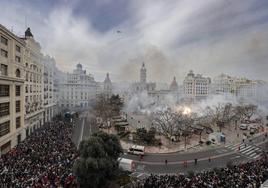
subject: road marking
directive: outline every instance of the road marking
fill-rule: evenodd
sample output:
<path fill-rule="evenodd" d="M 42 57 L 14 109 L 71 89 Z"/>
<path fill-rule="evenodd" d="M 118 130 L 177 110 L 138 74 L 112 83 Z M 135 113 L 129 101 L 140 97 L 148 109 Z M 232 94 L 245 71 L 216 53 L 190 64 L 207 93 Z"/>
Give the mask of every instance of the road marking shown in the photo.
<path fill-rule="evenodd" d="M 232 159 L 236 159 L 242 157 L 240 156 L 236 156 L 234 157 L 230 158 Z"/>
<path fill-rule="evenodd" d="M 82 141 L 84 129 L 84 123 L 85 119 L 83 117 L 82 127 L 80 136 L 80 140 L 79 143 Z M 79 145 L 79 144 L 78 143 L 78 145 Z"/>

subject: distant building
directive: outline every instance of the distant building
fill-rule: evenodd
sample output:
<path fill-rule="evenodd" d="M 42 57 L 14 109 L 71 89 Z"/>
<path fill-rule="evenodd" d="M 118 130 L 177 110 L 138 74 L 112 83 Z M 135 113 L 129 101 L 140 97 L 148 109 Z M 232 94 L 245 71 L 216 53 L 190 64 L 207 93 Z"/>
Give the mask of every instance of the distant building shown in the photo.
<path fill-rule="evenodd" d="M 106 77 L 103 83 L 103 94 L 104 94 L 106 98 L 110 98 L 112 96 L 113 88 L 112 83 L 109 76 L 109 72 L 108 74 L 107 72 Z"/>
<path fill-rule="evenodd" d="M 147 71 L 145 67 L 145 64 L 143 63 L 141 68 L 140 71 L 140 81 L 132 84 L 131 87 L 131 93 L 136 93 L 147 92 L 147 93 L 155 90 L 156 86 L 156 84 L 154 83 L 147 83 L 147 75 L 146 71 Z"/>
<path fill-rule="evenodd" d="M 184 95 L 184 99 L 187 101 L 193 101 L 205 99 L 208 97 L 209 93 L 210 83 L 211 85 L 211 79 L 208 77 L 204 77 L 200 74 L 196 74 L 196 76 L 191 69 L 183 81 Z"/>
<path fill-rule="evenodd" d="M 75 71 L 73 69 L 73 73 L 69 73 L 65 74 L 65 78 L 63 82 L 61 83 L 60 84 L 60 105 L 62 109 L 80 109 L 87 108 L 100 92 L 100 87 L 98 83 L 96 82 L 91 74 L 86 74 L 86 70 L 83 70 L 81 63 L 77 64 Z"/>
<path fill-rule="evenodd" d="M 176 102 L 180 101 L 179 100 L 179 87 L 176 80 L 176 77 L 174 76 L 172 81 L 169 87 L 169 89 L 163 89 L 151 91 L 147 94 L 150 94 L 148 95 L 154 98 L 157 103 L 166 102 L 168 100 Z"/>
<path fill-rule="evenodd" d="M 57 112 L 56 105 L 57 105 L 56 98 L 57 85 L 55 86 L 56 70 L 56 64 L 54 59 L 47 55 L 48 56 L 43 57 L 44 73 L 44 116 L 44 122 L 48 122 L 52 120 L 52 116 L 53 118 L 55 116 Z"/>

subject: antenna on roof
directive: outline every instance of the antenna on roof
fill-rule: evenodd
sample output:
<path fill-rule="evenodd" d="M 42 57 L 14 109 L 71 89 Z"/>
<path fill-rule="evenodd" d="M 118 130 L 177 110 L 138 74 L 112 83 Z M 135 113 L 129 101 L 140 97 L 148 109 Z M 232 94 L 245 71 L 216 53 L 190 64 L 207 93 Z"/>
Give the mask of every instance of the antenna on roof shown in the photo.
<path fill-rule="evenodd" d="M 25 29 L 27 29 L 27 16 L 25 14 Z"/>

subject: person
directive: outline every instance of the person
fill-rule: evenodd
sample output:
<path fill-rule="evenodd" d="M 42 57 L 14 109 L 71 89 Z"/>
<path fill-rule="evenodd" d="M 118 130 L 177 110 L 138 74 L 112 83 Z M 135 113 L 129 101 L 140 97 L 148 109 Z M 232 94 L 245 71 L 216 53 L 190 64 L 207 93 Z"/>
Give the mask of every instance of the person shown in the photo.
<path fill-rule="evenodd" d="M 211 157 L 208 158 L 209 164 L 211 161 Z"/>
<path fill-rule="evenodd" d="M 165 164 L 166 166 L 168 162 L 166 158 L 165 160 Z"/>
<path fill-rule="evenodd" d="M 195 165 L 197 165 L 197 159 L 195 157 L 195 161 L 194 159 L 195 162 Z"/>

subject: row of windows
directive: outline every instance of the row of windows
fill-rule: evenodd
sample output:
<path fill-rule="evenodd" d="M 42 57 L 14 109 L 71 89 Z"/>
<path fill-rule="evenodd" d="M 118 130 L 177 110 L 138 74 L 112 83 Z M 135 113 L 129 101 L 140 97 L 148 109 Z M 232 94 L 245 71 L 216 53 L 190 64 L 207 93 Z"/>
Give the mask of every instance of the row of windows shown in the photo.
<path fill-rule="evenodd" d="M 7 76 L 8 74 L 8 66 L 4 64 L 1 64 L 0 69 L 0 75 L 4 75 Z M 16 69 L 15 73 L 16 77 L 20 78 L 21 77 L 21 73 L 19 69 Z"/>
<path fill-rule="evenodd" d="M 10 114 L 10 103 L 8 102 L 4 102 L 6 103 L 0 103 L 0 117 L 2 117 Z M 16 113 L 21 111 L 21 105 L 20 101 L 16 101 Z"/>
<path fill-rule="evenodd" d="M 10 114 L 10 107 L 9 102 L 4 102 L 6 103 L 0 103 L 0 117 L 2 117 Z"/>
<path fill-rule="evenodd" d="M 8 51 L 7 51 L 3 49 L 1 49 L 1 56 L 7 58 L 8 56 Z M 19 63 L 21 62 L 21 57 L 17 56 L 15 56 L 15 61 Z"/>
<path fill-rule="evenodd" d="M 8 97 L 9 95 L 9 85 L 0 85 L 0 97 Z M 21 90 L 20 92 L 21 87 L 17 85 L 15 86 L 16 92 L 15 90 L 16 96 L 20 96 Z"/>
<path fill-rule="evenodd" d="M 2 36 L 1 37 L 1 43 L 5 45 L 8 45 L 8 39 Z"/>
<path fill-rule="evenodd" d="M 0 97 L 8 97 L 9 95 L 9 85 L 0 85 Z"/>
<path fill-rule="evenodd" d="M 5 122 L 1 124 L 0 125 L 0 137 L 1 137 L 9 133 L 10 131 L 10 121 L 6 121 L 8 122 Z"/>

